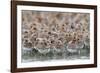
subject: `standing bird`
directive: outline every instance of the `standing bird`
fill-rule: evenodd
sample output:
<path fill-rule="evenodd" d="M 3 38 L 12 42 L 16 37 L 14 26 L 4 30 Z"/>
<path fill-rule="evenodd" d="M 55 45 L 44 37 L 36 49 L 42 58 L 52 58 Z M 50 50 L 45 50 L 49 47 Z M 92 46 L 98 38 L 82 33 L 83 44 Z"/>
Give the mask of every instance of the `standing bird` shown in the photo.
<path fill-rule="evenodd" d="M 81 41 L 78 42 L 74 40 L 75 41 L 70 41 L 67 46 L 68 53 L 69 52 L 73 54 L 74 53 L 78 53 L 80 56 L 80 50 L 84 47 L 84 43 Z"/>

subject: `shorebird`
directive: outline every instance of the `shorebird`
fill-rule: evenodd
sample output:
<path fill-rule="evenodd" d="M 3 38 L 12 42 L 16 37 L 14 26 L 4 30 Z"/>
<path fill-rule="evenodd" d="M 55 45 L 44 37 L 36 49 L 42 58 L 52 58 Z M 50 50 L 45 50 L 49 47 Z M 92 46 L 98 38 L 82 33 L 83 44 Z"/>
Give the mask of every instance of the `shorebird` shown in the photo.
<path fill-rule="evenodd" d="M 49 51 L 50 53 L 50 48 L 35 48 L 37 49 L 39 53 L 44 54 L 48 53 Z"/>
<path fill-rule="evenodd" d="M 38 42 L 34 48 L 36 48 L 40 53 L 45 54 L 49 52 L 50 50 L 49 46 L 47 44 L 42 38 L 38 38 Z"/>
<path fill-rule="evenodd" d="M 84 40 L 84 44 L 87 46 L 91 45 L 90 44 L 90 42 L 89 38 L 87 38 Z"/>
<path fill-rule="evenodd" d="M 30 48 L 22 47 L 22 53 L 23 55 L 26 54 L 30 55 L 32 52 L 32 48 Z"/>
<path fill-rule="evenodd" d="M 81 42 L 76 42 L 70 41 L 67 46 L 67 50 L 71 53 L 76 53 L 80 54 L 80 51 L 84 46 L 83 42 L 79 41 Z"/>

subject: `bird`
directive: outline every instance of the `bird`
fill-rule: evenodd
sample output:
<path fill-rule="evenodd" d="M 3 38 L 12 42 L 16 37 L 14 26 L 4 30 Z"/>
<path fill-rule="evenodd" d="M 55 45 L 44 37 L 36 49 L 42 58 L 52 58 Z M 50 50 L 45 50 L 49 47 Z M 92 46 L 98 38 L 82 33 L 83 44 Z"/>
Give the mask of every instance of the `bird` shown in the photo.
<path fill-rule="evenodd" d="M 50 52 L 50 48 L 35 48 L 37 49 L 39 53 L 44 54 L 49 53 Z"/>
<path fill-rule="evenodd" d="M 78 49 L 75 43 L 72 42 L 74 41 L 70 41 L 67 46 L 67 50 L 72 53 L 77 52 Z"/>
<path fill-rule="evenodd" d="M 84 47 L 84 43 L 80 41 L 81 42 L 76 42 L 70 41 L 67 46 L 67 48 L 68 52 L 72 53 L 76 53 L 80 54 L 80 50 Z"/>
<path fill-rule="evenodd" d="M 30 55 L 32 52 L 32 48 L 30 48 L 22 47 L 22 54 L 24 55 L 25 54 Z"/>

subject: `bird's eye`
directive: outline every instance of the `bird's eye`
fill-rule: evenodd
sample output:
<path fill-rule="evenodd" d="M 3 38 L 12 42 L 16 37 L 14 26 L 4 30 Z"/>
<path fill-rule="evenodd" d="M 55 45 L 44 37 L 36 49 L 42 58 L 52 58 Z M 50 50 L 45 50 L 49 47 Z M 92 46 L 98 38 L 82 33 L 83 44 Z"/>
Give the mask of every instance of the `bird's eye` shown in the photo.
<path fill-rule="evenodd" d="M 51 32 L 48 32 L 48 34 L 51 34 Z"/>
<path fill-rule="evenodd" d="M 28 31 L 23 32 L 26 33 L 28 33 Z"/>
<path fill-rule="evenodd" d="M 27 38 L 25 41 L 26 42 L 28 42 Z"/>
<path fill-rule="evenodd" d="M 34 28 L 32 29 L 36 30 L 38 29 Z"/>
<path fill-rule="evenodd" d="M 71 26 L 71 29 L 75 28 L 73 27 L 75 26 Z"/>

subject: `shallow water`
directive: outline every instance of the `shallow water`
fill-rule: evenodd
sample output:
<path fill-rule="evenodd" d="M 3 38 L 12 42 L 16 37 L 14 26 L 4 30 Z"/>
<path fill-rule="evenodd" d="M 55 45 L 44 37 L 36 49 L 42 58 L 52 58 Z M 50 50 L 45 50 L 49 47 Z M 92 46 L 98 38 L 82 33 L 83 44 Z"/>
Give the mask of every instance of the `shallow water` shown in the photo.
<path fill-rule="evenodd" d="M 36 49 L 30 50 L 29 52 L 29 50 L 25 52 L 26 51 L 22 51 L 22 62 L 26 62 L 37 61 L 43 61 L 56 60 L 62 60 L 62 59 L 66 60 L 70 60 L 83 59 L 89 59 L 90 57 L 89 53 L 90 55 L 89 48 L 88 49 L 84 49 L 84 48 L 80 50 L 80 53 L 77 52 L 73 53 L 69 52 L 65 49 L 61 49 L 64 51 L 58 52 L 57 51 L 50 49 L 51 50 L 47 53 L 42 53 L 40 52 Z"/>

